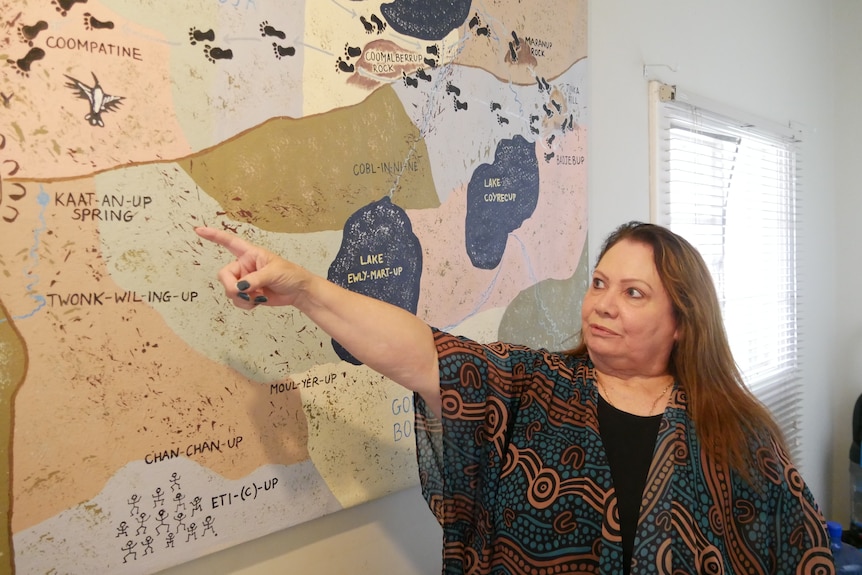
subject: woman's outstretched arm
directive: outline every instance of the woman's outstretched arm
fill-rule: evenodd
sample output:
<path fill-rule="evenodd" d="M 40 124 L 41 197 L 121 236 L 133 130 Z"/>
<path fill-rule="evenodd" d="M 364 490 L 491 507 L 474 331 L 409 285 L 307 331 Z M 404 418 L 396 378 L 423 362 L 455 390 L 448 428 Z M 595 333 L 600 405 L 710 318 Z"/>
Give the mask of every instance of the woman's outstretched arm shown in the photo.
<path fill-rule="evenodd" d="M 343 288 L 271 252 L 224 231 L 203 227 L 195 230 L 199 236 L 226 248 L 236 259 L 222 268 L 217 275 L 227 295 L 236 306 L 248 310 L 260 305 L 278 306 L 292 305 L 302 312 L 362 363 L 408 389 L 419 393 L 435 414 L 439 415 L 441 406 L 437 352 L 430 327 L 415 315 L 399 307 Z"/>

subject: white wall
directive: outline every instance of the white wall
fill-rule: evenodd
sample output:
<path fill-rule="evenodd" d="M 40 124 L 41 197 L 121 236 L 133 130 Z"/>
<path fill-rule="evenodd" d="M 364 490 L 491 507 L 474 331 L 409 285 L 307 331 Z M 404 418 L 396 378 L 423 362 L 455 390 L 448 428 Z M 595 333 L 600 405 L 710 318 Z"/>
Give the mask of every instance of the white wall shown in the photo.
<path fill-rule="evenodd" d="M 862 387 L 862 358 L 851 364 L 847 354 L 851 348 L 862 354 L 862 307 L 859 303 L 862 270 L 853 232 L 859 227 L 855 214 L 862 214 L 860 180 L 850 171 L 859 164 L 860 144 L 854 145 L 855 153 L 835 153 L 862 132 L 862 114 L 857 109 L 862 102 L 862 3 L 857 0 L 722 0 L 592 0 L 589 7 L 589 114 L 590 240 L 594 250 L 610 230 L 627 219 L 649 220 L 648 175 L 647 91 L 643 65 L 650 65 L 650 76 L 715 101 L 779 123 L 793 122 L 804 130 L 802 257 L 804 262 L 801 295 L 807 337 L 804 342 L 804 476 L 828 515 L 846 522 L 846 458 L 849 441 L 849 409 Z M 439 573 L 441 532 L 415 488 L 229 549 L 166 571 L 169 575 L 302 573 L 321 574 L 362 573 L 412 575 Z M 856 338 L 852 346 L 846 342 L 852 333 Z"/>
<path fill-rule="evenodd" d="M 837 302 L 838 318 L 834 351 L 838 371 L 836 379 L 822 382 L 824 388 L 829 387 L 833 393 L 833 473 L 835 490 L 832 498 L 833 514 L 846 524 L 849 496 L 848 467 L 852 409 L 855 402 L 862 392 L 862 302 L 858 288 L 862 285 L 862 259 L 859 246 L 860 217 L 862 213 L 862 179 L 859 174 L 862 151 L 862 51 L 862 3 L 857 0 L 840 0 L 835 3 L 835 126 L 835 172 L 837 215 L 837 256 L 836 273 L 831 279 L 837 287 Z"/>

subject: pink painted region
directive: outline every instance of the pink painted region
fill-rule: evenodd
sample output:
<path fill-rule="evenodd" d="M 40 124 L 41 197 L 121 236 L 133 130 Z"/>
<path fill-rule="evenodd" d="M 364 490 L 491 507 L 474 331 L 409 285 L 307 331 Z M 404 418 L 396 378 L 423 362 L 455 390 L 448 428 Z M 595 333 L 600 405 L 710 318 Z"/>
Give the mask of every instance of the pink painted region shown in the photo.
<path fill-rule="evenodd" d="M 558 163 L 558 157 L 586 158 L 586 130 L 580 128 L 556 137 L 555 156 L 547 162 L 544 155 L 550 151 L 537 144 L 537 155 L 540 173 L 540 193 L 538 205 L 532 217 L 510 235 L 500 266 L 492 270 L 481 270 L 472 266 L 465 248 L 465 213 L 467 186 L 454 190 L 437 210 L 409 210 L 408 214 L 423 248 L 423 275 L 417 315 L 433 326 L 443 328 L 454 326 L 483 310 L 507 306 L 519 292 L 543 280 L 570 278 L 577 266 L 587 237 L 587 193 L 585 164 Z"/>
<path fill-rule="evenodd" d="M 112 28 L 93 29 L 91 17 L 78 10 L 66 17 L 60 17 L 47 1 L 42 10 L 32 7 L 24 10 L 19 21 L 31 23 L 42 21 L 45 29 L 27 43 L 18 39 L 9 46 L 4 93 L 16 95 L 10 103 L 11 112 L 0 121 L 0 130 L 6 139 L 5 155 L 14 160 L 19 167 L 15 177 L 25 179 L 72 178 L 121 166 L 186 156 L 192 151 L 176 117 L 172 94 L 177 92 L 171 78 L 171 62 L 178 45 L 160 32 L 129 21 L 98 3 L 87 5 L 91 13 L 98 14 L 101 22 L 111 22 Z M 106 104 L 94 118 L 88 92 L 121 98 L 113 101 L 101 99 Z"/>

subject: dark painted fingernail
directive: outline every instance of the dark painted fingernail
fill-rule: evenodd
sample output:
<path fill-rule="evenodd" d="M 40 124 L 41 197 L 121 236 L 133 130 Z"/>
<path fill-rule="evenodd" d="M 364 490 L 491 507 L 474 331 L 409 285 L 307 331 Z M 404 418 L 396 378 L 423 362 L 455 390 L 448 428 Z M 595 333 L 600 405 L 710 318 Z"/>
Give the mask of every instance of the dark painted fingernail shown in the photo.
<path fill-rule="evenodd" d="M 243 291 L 249 289 L 250 285 L 246 280 L 243 280 L 238 282 L 236 286 L 238 290 Z"/>
<path fill-rule="evenodd" d="M 250 297 L 247 293 L 241 292 L 240 292 L 236 295 L 240 298 L 246 301 L 250 301 Z"/>
<path fill-rule="evenodd" d="M 260 295 L 262 296 L 256 296 L 254 300 L 254 303 L 258 304 L 267 302 L 268 298 L 265 296 Z"/>

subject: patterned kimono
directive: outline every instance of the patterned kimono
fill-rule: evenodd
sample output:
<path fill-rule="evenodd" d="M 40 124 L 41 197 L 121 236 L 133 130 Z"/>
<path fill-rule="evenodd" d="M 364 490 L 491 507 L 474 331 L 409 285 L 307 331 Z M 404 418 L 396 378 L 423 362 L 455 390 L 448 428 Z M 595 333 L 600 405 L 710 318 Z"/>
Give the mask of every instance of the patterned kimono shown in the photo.
<path fill-rule="evenodd" d="M 417 394 L 416 425 L 417 456 L 423 493 L 444 532 L 443 573 L 450 574 L 542 575 L 584 573 L 618 574 L 623 572 L 618 509 L 608 461 L 599 432 L 594 369 L 590 361 L 503 343 L 484 345 L 435 330 L 442 392 L 442 418 L 436 419 Z M 751 485 L 730 469 L 712 461 L 701 451 L 692 421 L 687 417 L 685 392 L 676 387 L 660 424 L 653 459 L 644 491 L 634 545 L 631 574 L 830 574 L 835 572 L 823 518 L 801 476 L 785 454 L 772 442 L 756 447 L 756 468 L 751 470 Z"/>

